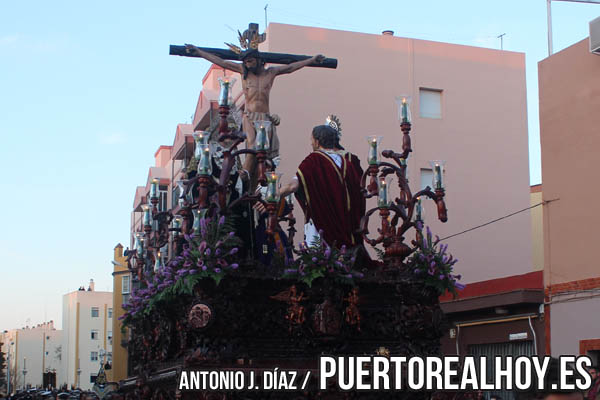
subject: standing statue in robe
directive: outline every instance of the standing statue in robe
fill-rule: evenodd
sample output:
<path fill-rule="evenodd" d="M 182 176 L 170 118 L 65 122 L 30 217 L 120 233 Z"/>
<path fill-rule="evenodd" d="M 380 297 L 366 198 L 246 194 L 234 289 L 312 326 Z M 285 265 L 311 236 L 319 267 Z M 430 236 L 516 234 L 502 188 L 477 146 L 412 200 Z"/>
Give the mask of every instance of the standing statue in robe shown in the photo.
<path fill-rule="evenodd" d="M 360 182 L 363 171 L 357 157 L 351 153 L 344 151 L 339 142 L 339 131 L 328 125 L 321 125 L 313 128 L 310 138 L 313 151 L 301 162 L 295 178 L 279 191 L 281 196 L 294 192 L 305 214 L 305 240 L 309 246 L 314 243 L 316 237 L 324 240 L 330 245 L 352 247 L 363 247 L 363 241 L 362 236 L 359 232 L 361 218 L 365 215 L 366 201 L 361 190 Z"/>

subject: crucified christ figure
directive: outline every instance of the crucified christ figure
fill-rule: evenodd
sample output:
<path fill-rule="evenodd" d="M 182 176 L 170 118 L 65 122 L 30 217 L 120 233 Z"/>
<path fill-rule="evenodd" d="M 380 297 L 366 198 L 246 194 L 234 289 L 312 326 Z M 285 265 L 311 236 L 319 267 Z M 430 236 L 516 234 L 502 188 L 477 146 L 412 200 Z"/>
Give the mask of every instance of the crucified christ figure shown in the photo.
<path fill-rule="evenodd" d="M 186 44 L 186 52 L 191 55 L 201 57 L 225 69 L 242 74 L 242 87 L 245 98 L 245 110 L 243 116 L 243 130 L 247 135 L 246 144 L 247 148 L 254 148 L 256 137 L 253 121 L 262 120 L 268 120 L 272 121 L 271 130 L 268 134 L 269 138 L 270 148 L 267 155 L 270 159 L 279 156 L 279 142 L 274 125 L 279 125 L 279 118 L 270 116 L 269 101 L 269 96 L 275 78 L 279 75 L 291 73 L 311 64 L 321 64 L 325 58 L 322 54 L 303 60 L 284 65 L 273 66 L 265 68 L 265 62 L 256 48 L 250 48 L 239 55 L 242 63 L 230 62 L 190 44 Z M 255 167 L 255 156 L 247 155 L 243 168 L 253 176 Z"/>

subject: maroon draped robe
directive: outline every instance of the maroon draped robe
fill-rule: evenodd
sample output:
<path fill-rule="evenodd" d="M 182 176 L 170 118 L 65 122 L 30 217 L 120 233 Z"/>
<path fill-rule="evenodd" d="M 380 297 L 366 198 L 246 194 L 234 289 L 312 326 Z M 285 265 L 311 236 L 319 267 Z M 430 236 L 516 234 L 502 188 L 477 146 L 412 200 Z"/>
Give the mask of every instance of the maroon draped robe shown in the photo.
<path fill-rule="evenodd" d="M 323 151 L 315 151 L 305 158 L 298 168 L 297 175 L 299 182 L 299 189 L 296 196 L 304 212 L 306 223 L 311 217 L 316 228 L 324 231 L 323 238 L 330 246 L 334 244 L 338 247 L 345 245 L 349 247 L 362 244 L 362 237 L 355 232 L 360 226 L 360 221 L 365 212 L 366 202 L 361 192 L 360 183 L 362 172 L 358 158 L 350 153 L 338 153 L 342 158 L 341 168 L 337 166 L 334 160 Z"/>

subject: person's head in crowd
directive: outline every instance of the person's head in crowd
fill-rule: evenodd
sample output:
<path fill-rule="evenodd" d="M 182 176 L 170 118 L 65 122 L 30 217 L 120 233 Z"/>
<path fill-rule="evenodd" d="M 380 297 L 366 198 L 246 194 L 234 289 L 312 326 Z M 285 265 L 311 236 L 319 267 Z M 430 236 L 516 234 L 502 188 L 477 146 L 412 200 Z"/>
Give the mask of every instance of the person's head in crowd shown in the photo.
<path fill-rule="evenodd" d="M 528 390 L 515 392 L 515 400 L 584 400 L 584 393 L 577 389 L 568 390 L 552 389 L 553 384 L 559 387 L 560 383 L 560 364 L 558 358 L 551 358 L 549 363 L 547 372 L 544 381 L 544 389 L 542 390 L 537 389 L 538 383 L 535 373 L 531 378 L 531 388 Z M 578 380 L 584 379 L 576 370 L 572 370 L 572 375 L 568 376 L 566 382 L 573 385 Z"/>
<path fill-rule="evenodd" d="M 490 398 L 490 400 L 503 400 L 501 396 L 497 395 L 491 395 Z"/>

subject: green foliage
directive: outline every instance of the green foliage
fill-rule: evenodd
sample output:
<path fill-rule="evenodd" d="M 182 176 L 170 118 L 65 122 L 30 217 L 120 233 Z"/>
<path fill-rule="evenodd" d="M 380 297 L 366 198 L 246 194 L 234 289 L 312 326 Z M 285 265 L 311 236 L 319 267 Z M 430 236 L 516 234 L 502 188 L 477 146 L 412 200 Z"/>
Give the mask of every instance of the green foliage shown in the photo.
<path fill-rule="evenodd" d="M 197 234 L 185 235 L 186 242 L 183 246 L 183 251 L 181 255 L 174 258 L 164 268 L 147 278 L 147 285 L 133 292 L 129 303 L 122 306 L 127 311 L 122 318 L 124 325 L 129 325 L 136 320 L 150 314 L 159 304 L 172 302 L 182 295 L 193 295 L 194 287 L 203 279 L 213 279 L 218 285 L 224 276 L 238 268 L 237 257 L 241 240 L 235 236 L 232 222 L 223 216 L 219 218 L 215 217 L 200 218 Z"/>
<path fill-rule="evenodd" d="M 284 276 L 295 278 L 306 284 L 310 287 L 315 279 L 328 276 L 340 281 L 353 284 L 355 278 L 361 278 L 363 274 L 352 269 L 356 260 L 355 256 L 344 245 L 340 249 L 328 245 L 325 241 L 317 240 L 311 248 L 301 243 L 297 252 L 298 257 L 291 266 L 284 271 Z"/>
<path fill-rule="evenodd" d="M 434 241 L 431 232 L 427 226 L 426 235 L 422 235 L 422 239 L 419 244 L 419 248 L 411 257 L 408 261 L 408 265 L 419 278 L 423 281 L 425 285 L 434 289 L 441 295 L 448 291 L 456 297 L 457 290 L 461 290 L 465 287 L 457 281 L 462 277 L 461 276 L 452 274 L 454 266 L 458 260 L 446 253 L 447 249 L 447 245 L 443 244 L 439 246 L 440 239 L 436 236 Z"/>

